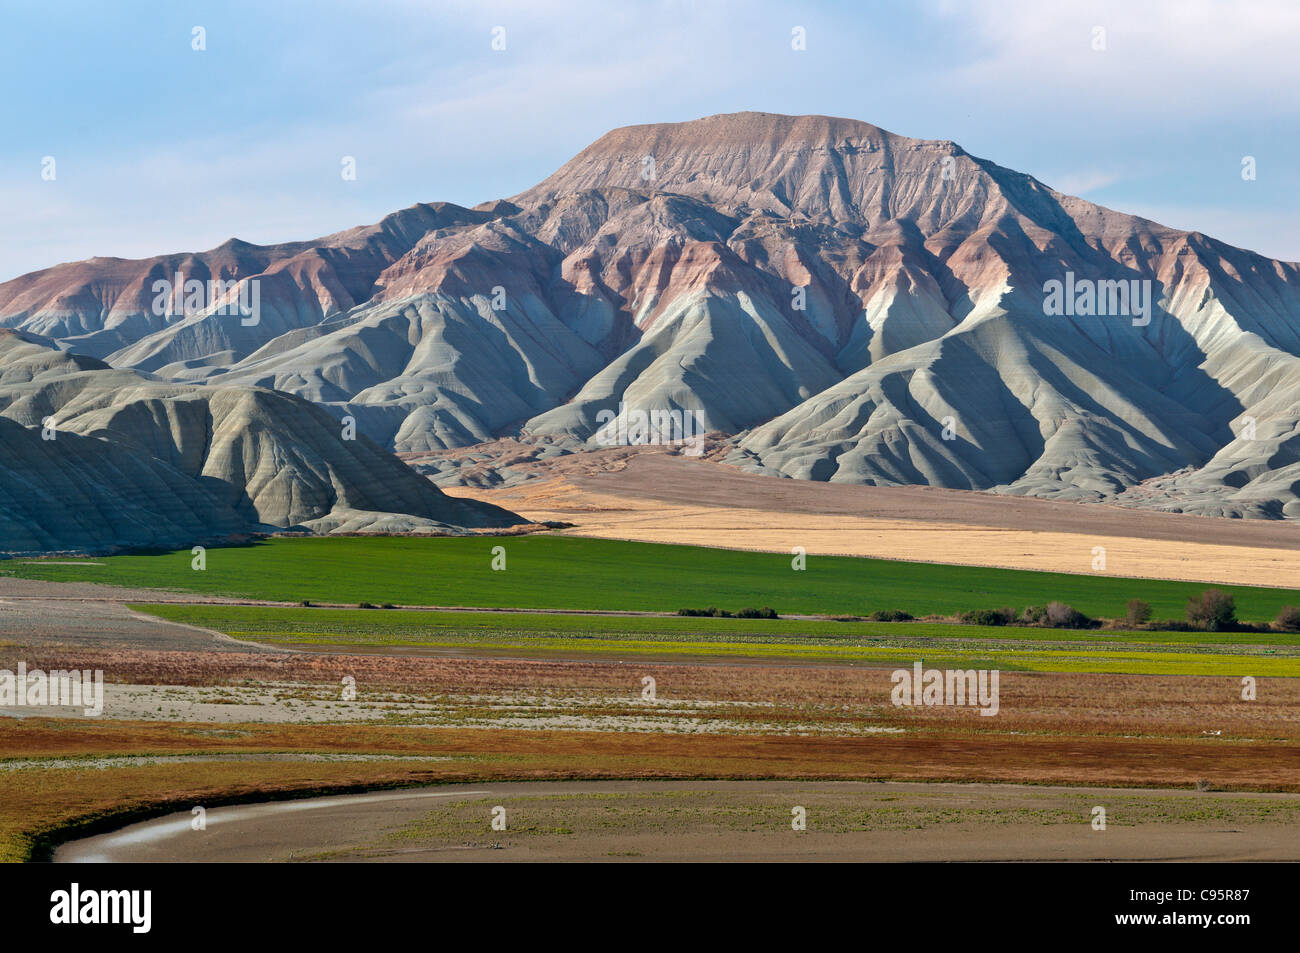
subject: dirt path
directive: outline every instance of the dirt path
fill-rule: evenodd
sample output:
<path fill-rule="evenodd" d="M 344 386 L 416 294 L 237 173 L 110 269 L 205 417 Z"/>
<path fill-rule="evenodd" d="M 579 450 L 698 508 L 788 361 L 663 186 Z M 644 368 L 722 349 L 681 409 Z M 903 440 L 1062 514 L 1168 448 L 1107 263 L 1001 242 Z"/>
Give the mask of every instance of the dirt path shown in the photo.
<path fill-rule="evenodd" d="M 136 590 L 77 583 L 57 583 L 0 577 L 0 640 L 30 647 L 54 646 L 105 647 L 132 649 L 167 649 L 247 652 L 251 651 L 282 652 L 287 650 L 244 642 L 217 631 L 169 621 L 133 611 L 126 604 L 133 602 L 190 602 L 184 595 L 148 590 Z"/>
<path fill-rule="evenodd" d="M 661 861 L 1118 861 L 1300 860 L 1300 795 L 1203 793 L 1183 791 L 993 785 L 862 782 L 612 781 L 465 785 L 206 809 L 203 830 L 194 830 L 195 814 L 187 811 L 66 844 L 55 853 L 55 862 L 232 862 L 299 861 L 448 862 L 640 860 Z M 1105 830 L 1095 829 L 1098 808 L 1105 808 Z M 801 815 L 806 830 L 793 829 Z"/>

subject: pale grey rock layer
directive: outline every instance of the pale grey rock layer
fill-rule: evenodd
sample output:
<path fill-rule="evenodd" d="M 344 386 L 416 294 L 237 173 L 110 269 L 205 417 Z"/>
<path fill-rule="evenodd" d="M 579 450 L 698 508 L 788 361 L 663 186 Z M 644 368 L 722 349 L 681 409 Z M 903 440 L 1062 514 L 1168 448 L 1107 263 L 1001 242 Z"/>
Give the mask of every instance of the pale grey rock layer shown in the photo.
<path fill-rule="evenodd" d="M 292 529 L 316 532 L 464 532 L 469 528 L 498 528 L 522 523 L 520 518 L 490 505 L 450 497 L 364 436 L 345 440 L 338 422 L 323 410 L 296 396 L 258 388 L 213 388 L 163 381 L 133 370 L 113 368 L 96 359 L 55 351 L 9 332 L 0 338 L 0 552 L 99 551 L 122 547 L 186 545 L 243 534 Z"/>

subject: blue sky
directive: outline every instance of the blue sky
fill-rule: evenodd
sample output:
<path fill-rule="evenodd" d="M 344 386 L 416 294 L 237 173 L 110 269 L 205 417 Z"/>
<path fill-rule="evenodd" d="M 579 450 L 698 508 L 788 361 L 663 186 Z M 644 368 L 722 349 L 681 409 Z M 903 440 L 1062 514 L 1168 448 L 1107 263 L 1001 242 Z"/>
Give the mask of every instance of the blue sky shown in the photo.
<path fill-rule="evenodd" d="M 849 116 L 913 137 L 952 139 L 977 155 L 1032 174 L 1055 188 L 1284 259 L 1300 260 L 1299 4 L 1291 0 L 1127 0 L 1057 3 L 1046 0 L 778 3 L 651 0 L 506 3 L 375 0 L 364 2 L 85 3 L 5 0 L 0 21 L 0 281 L 54 263 L 100 255 L 132 257 L 209 248 L 232 236 L 259 243 L 309 238 L 378 218 L 418 201 L 450 200 L 468 205 L 522 191 L 612 127 L 745 110 Z M 356 181 L 340 177 L 341 157 L 356 158 Z M 1254 155 L 1258 178 L 1243 182 L 1240 163 Z M 805 27 L 807 50 L 791 50 L 793 27 Z M 492 50 L 493 28 L 505 27 L 505 51 Z M 206 50 L 192 49 L 193 27 L 206 30 Z M 40 177 L 46 156 L 55 158 L 55 180 Z M 1093 49 L 1100 26 L 1106 48 Z"/>

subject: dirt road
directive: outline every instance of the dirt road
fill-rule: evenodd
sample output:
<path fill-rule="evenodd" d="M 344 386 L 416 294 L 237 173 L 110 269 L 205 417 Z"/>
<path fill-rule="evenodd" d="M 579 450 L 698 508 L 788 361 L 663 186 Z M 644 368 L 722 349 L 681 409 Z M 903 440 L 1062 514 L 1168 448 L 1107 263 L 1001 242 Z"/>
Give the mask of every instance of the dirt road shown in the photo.
<path fill-rule="evenodd" d="M 126 603 L 202 601 L 189 594 L 120 588 L 78 583 L 57 583 L 0 576 L 0 641 L 30 647 L 63 646 L 81 648 L 170 649 L 227 652 L 277 652 L 285 650 L 240 641 L 220 632 L 172 622 L 131 610 Z"/>
<path fill-rule="evenodd" d="M 633 860 L 666 861 L 1096 861 L 1137 860 L 1159 861 L 1300 860 L 1300 795 L 1222 794 L 1176 791 L 998 785 L 859 782 L 612 781 L 462 785 L 208 809 L 203 812 L 187 811 L 66 844 L 55 853 L 55 862 L 281 862 L 288 861 L 461 862 Z"/>

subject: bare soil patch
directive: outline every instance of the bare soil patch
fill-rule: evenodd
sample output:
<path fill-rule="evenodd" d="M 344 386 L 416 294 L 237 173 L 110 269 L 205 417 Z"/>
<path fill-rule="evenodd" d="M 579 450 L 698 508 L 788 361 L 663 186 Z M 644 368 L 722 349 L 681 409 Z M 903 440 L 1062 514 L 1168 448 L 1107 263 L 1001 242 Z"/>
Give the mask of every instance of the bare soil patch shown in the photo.
<path fill-rule="evenodd" d="M 867 556 L 928 562 L 1084 573 L 1094 572 L 1095 546 L 1105 548 L 1106 573 L 1123 576 L 1300 588 L 1300 527 L 1289 521 L 1231 520 L 1131 509 L 1101 504 L 1068 503 L 926 487 L 870 487 L 789 480 L 747 474 L 721 463 L 650 452 L 620 456 L 601 468 L 592 461 L 566 468 L 558 462 L 541 478 L 503 489 L 444 487 L 446 493 L 489 500 L 539 521 L 572 523 L 566 534 L 780 552 L 801 546 L 810 554 Z"/>

